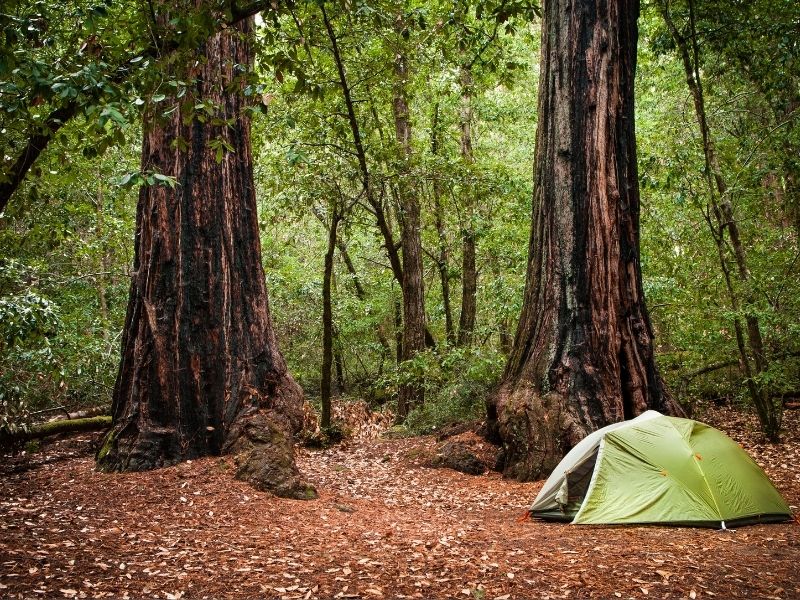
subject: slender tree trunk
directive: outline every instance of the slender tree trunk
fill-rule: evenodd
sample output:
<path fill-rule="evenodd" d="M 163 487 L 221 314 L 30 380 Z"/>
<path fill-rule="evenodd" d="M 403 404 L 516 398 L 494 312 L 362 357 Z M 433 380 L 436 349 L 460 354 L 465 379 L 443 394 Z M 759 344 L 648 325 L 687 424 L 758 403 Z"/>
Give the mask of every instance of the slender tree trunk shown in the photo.
<path fill-rule="evenodd" d="M 98 173 L 98 183 L 96 201 L 96 217 L 97 221 L 95 234 L 100 244 L 100 273 L 96 279 L 96 284 L 101 324 L 101 332 L 104 342 L 108 343 L 110 340 L 109 323 L 109 315 L 106 291 L 106 274 L 109 270 L 110 264 L 107 246 L 104 238 L 105 234 L 104 222 L 105 218 L 104 197 L 102 183 L 102 173 Z"/>
<path fill-rule="evenodd" d="M 689 14 L 689 39 L 680 34 L 670 13 L 668 0 L 662 0 L 661 7 L 663 17 L 679 50 L 685 71 L 687 84 L 693 99 L 696 116 L 701 133 L 710 203 L 706 218 L 717 247 L 719 260 L 733 312 L 738 313 L 743 304 L 733 284 L 728 263 L 726 243 L 724 238 L 726 229 L 734 258 L 738 278 L 745 286 L 745 327 L 738 315 L 734 316 L 734 327 L 740 358 L 740 368 L 760 420 L 763 432 L 770 441 L 778 441 L 782 414 L 782 403 L 772 401 L 768 390 L 757 382 L 757 377 L 768 369 L 768 363 L 758 319 L 748 307 L 753 304 L 750 292 L 746 290 L 750 277 L 745 247 L 741 237 L 728 190 L 719 162 L 707 118 L 699 62 L 700 53 L 695 24 L 694 1 L 688 0 Z"/>
<path fill-rule="evenodd" d="M 75 116 L 81 112 L 79 103 L 75 101 L 53 111 L 44 119 L 38 132 L 30 136 L 19 155 L 17 159 L 4 175 L 3 179 L 0 183 L 0 216 L 4 212 L 11 197 L 21 185 L 29 171 L 62 127 Z"/>
<path fill-rule="evenodd" d="M 277 345 L 271 321 L 262 263 L 253 179 L 249 121 L 243 114 L 243 94 L 225 92 L 239 84 L 237 65 L 252 65 L 252 56 L 248 41 L 252 26 L 248 20 L 210 39 L 197 51 L 201 59 L 195 74 L 194 98 L 214 101 L 226 126 L 213 125 L 184 113 L 185 101 L 167 119 L 149 123 L 143 140 L 142 168 L 173 176 L 178 185 L 142 187 L 137 208 L 134 269 L 122 343 L 122 357 L 113 396 L 113 427 L 98 455 L 98 465 L 105 470 L 143 470 L 228 451 L 236 455 L 238 476 L 257 487 L 285 496 L 306 497 L 314 491 L 301 482 L 293 460 L 292 436 L 302 425 L 302 391 L 289 374 Z M 223 139 L 233 150 L 217 158 L 216 143 Z M 172 140 L 185 140 L 185 151 L 171 146 Z"/>
<path fill-rule="evenodd" d="M 338 329 L 334 328 L 333 335 L 333 353 L 335 373 L 335 380 L 336 386 L 334 392 L 335 397 L 346 393 L 345 367 L 344 358 L 341 347 L 341 340 Z"/>
<path fill-rule="evenodd" d="M 471 345 L 476 320 L 477 306 L 477 287 L 476 242 L 474 223 L 475 213 L 475 197 L 473 186 L 468 184 L 464 188 L 464 222 L 462 226 L 462 297 L 458 335 L 458 346 Z M 473 77 L 470 69 L 467 65 L 461 67 L 461 79 L 462 99 L 460 127 L 461 131 L 461 156 L 469 176 L 474 161 L 472 141 L 472 130 L 473 112 L 472 107 Z"/>
<path fill-rule="evenodd" d="M 638 0 L 550 0 L 544 4 L 532 227 L 522 312 L 502 383 L 487 405 L 490 431 L 505 441 L 505 474 L 524 480 L 540 477 L 551 471 L 569 449 L 592 430 L 651 409 L 674 414 L 683 412 L 668 394 L 655 367 L 652 330 L 644 300 L 639 255 L 639 201 L 634 124 L 634 79 L 636 63 Z"/>
<path fill-rule="evenodd" d="M 454 345 L 456 341 L 451 305 L 450 289 L 449 257 L 444 217 L 444 212 L 442 204 L 442 186 L 440 178 L 436 176 L 433 182 L 433 192 L 435 216 L 435 225 L 437 233 L 439 255 L 436 261 L 440 279 L 445 320 L 446 338 L 449 344 Z M 439 153 L 439 127 L 439 104 L 435 103 L 431 127 L 431 153 L 436 157 Z"/>
<path fill-rule="evenodd" d="M 395 297 L 394 302 L 394 311 L 393 311 L 395 331 L 395 341 L 396 361 L 398 365 L 403 361 L 403 333 L 402 310 L 402 300 Z"/>
<path fill-rule="evenodd" d="M 356 154 L 362 179 L 362 187 L 375 217 L 377 226 L 384 240 L 384 244 L 393 274 L 396 280 L 402 285 L 403 275 L 400 257 L 387 220 L 384 212 L 382 200 L 376 192 L 372 180 L 361 136 L 360 126 L 356 115 L 350 87 L 336 36 L 324 5 L 320 5 L 321 12 L 331 46 L 331 50 L 337 69 L 339 84 L 344 99 Z"/>
<path fill-rule="evenodd" d="M 407 95 L 408 64 L 404 52 L 397 52 L 394 63 L 394 74 L 393 109 L 396 137 L 400 152 L 400 181 L 404 188 L 400 191 L 401 227 L 401 241 L 403 257 L 403 334 L 402 355 L 403 361 L 409 361 L 425 348 L 425 322 L 420 209 L 415 187 L 412 178 L 410 164 L 412 152 L 411 145 L 411 126 Z M 403 418 L 410 410 L 424 402 L 424 388 L 420 382 L 400 385 L 397 414 Z M 400 40 L 406 24 L 399 17 L 394 25 Z"/>
<path fill-rule="evenodd" d="M 404 281 L 403 263 L 406 261 L 405 257 L 401 260 L 384 208 L 382 196 L 377 193 L 372 181 L 362 140 L 360 128 L 356 115 L 350 88 L 336 36 L 324 5 L 320 5 L 323 20 L 329 40 L 344 100 L 357 158 L 362 178 L 362 186 L 369 205 L 376 219 L 376 223 L 383 238 L 393 275 L 404 291 L 405 296 L 406 285 Z M 423 338 L 427 346 L 431 347 L 435 346 L 435 340 L 424 324 L 423 318 Z M 401 242 L 400 247 L 404 247 L 405 242 Z M 420 245 L 420 264 L 421 262 L 421 243 Z M 401 61 L 405 64 L 405 58 Z M 419 210 L 417 203 L 417 215 Z"/>
<path fill-rule="evenodd" d="M 499 337 L 501 351 L 507 356 L 511 351 L 513 343 L 513 338 L 510 325 L 507 318 L 503 318 L 501 322 L 500 321 Z"/>
<path fill-rule="evenodd" d="M 442 297 L 445 320 L 445 327 L 446 339 L 450 345 L 454 345 L 456 341 L 455 329 L 452 314 L 450 291 L 450 280 L 449 257 L 447 246 L 446 232 L 444 222 L 444 213 L 441 200 L 441 196 L 438 192 L 434 192 L 435 224 L 437 234 L 439 249 L 439 253 L 436 262 L 442 290 Z"/>
<path fill-rule="evenodd" d="M 40 120 L 35 125 L 28 133 L 29 137 L 22 145 L 13 162 L 9 167 L 3 170 L 0 185 L 0 215 L 4 212 L 10 199 L 25 179 L 26 175 L 61 129 L 77 116 L 84 114 L 82 103 L 86 98 L 82 95 L 79 99 L 74 99 L 59 107 L 54 109 Z M 214 31 L 224 30 L 239 23 L 272 6 L 266 2 L 253 1 L 239 7 L 236 3 L 230 3 L 229 19 L 221 20 L 214 25 Z M 156 38 L 149 47 L 138 49 L 129 57 L 144 56 L 153 59 L 168 59 L 181 50 L 178 44 L 165 48 Z M 108 81 L 114 84 L 121 84 L 131 75 L 130 62 L 124 58 L 122 64 L 109 74 Z"/>
<path fill-rule="evenodd" d="M 348 271 L 357 298 L 362 301 L 366 300 L 366 292 L 348 251 L 346 243 L 338 235 L 336 241 L 336 245 L 338 252 Z M 390 353 L 390 345 L 383 332 L 379 329 L 376 333 L 380 344 L 386 353 Z M 315 208 L 311 210 L 323 226 L 328 227 L 323 215 Z"/>
<path fill-rule="evenodd" d="M 331 428 L 331 394 L 333 355 L 333 317 L 332 312 L 331 289 L 334 255 L 336 249 L 338 225 L 341 217 L 338 207 L 334 207 L 331 218 L 331 222 L 328 228 L 328 244 L 324 262 L 323 293 L 323 351 L 321 393 L 322 412 L 321 417 L 321 428 Z"/>

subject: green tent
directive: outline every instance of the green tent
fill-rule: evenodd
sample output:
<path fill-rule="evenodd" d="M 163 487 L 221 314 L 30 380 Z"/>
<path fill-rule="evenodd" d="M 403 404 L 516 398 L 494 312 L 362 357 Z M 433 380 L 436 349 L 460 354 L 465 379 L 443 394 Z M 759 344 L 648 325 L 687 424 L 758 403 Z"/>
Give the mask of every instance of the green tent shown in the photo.
<path fill-rule="evenodd" d="M 549 477 L 530 509 L 532 516 L 581 524 L 666 523 L 715 527 L 762 522 L 784 521 L 792 517 L 790 508 L 761 469 L 738 444 L 717 429 L 693 420 L 665 416 L 655 411 L 649 411 L 632 420 L 613 424 L 590 434 L 569 452 Z"/>

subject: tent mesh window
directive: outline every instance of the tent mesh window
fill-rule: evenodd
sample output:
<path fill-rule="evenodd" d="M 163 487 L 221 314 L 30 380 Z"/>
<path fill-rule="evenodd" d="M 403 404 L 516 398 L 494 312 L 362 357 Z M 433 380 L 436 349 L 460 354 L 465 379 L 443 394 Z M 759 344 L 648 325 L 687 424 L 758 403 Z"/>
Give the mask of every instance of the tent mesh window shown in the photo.
<path fill-rule="evenodd" d="M 589 487 L 597 458 L 598 454 L 598 448 L 587 459 L 566 474 L 567 494 L 567 504 L 561 507 L 565 515 L 572 517 L 576 515 L 583 502 Z"/>

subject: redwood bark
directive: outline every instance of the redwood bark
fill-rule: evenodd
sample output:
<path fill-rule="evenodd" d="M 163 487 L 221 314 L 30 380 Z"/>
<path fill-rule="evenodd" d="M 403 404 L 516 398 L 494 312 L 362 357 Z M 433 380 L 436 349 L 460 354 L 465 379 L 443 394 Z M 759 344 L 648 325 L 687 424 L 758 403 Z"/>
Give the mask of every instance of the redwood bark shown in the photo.
<path fill-rule="evenodd" d="M 144 136 L 141 167 L 175 177 L 176 187 L 152 186 L 141 188 L 137 210 L 134 271 L 122 343 L 122 358 L 111 404 L 114 426 L 97 458 L 103 470 L 145 470 L 227 450 L 244 452 L 239 475 L 261 488 L 285 495 L 305 495 L 292 457 L 291 434 L 301 428 L 303 393 L 290 374 L 279 351 L 271 321 L 261 253 L 253 179 L 249 121 L 243 114 L 243 95 L 228 91 L 239 84 L 237 66 L 253 64 L 248 40 L 252 24 L 247 20 L 210 39 L 200 49 L 193 100 L 182 103 L 167 119 L 150 124 Z M 200 98 L 217 104 L 220 126 L 205 122 L 184 111 Z M 223 140 L 234 150 L 217 156 L 218 141 Z M 170 142 L 183 139 L 187 149 L 176 149 Z M 279 463 L 283 471 L 266 473 Z"/>
<path fill-rule="evenodd" d="M 636 60 L 638 0 L 547 0 L 544 7 L 532 226 L 522 313 L 502 383 L 487 405 L 491 430 L 505 442 L 505 474 L 527 481 L 548 474 L 571 447 L 593 430 L 653 408 L 673 415 L 683 412 L 666 391 L 654 362 L 653 333 L 643 297 L 639 252 L 639 202 L 634 124 L 634 79 Z"/>

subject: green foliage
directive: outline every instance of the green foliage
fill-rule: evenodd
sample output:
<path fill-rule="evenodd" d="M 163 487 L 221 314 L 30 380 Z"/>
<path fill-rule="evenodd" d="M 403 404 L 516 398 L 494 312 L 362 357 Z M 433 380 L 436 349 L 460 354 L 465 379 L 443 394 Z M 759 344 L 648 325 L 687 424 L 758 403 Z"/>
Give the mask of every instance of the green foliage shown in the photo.
<path fill-rule="evenodd" d="M 58 329 L 59 321 L 52 302 L 33 289 L 25 289 L 25 283 L 35 277 L 35 271 L 16 260 L 1 260 L 0 265 L 0 349 L 0 374 L 0 429 L 11 431 L 27 423 L 27 400 L 28 392 L 25 379 L 18 377 L 9 365 L 36 366 L 42 372 L 53 372 L 56 366 L 50 341 Z"/>
<path fill-rule="evenodd" d="M 0 216 L 0 256 L 14 257 L 0 261 L 0 427 L 8 429 L 27 426 L 33 413 L 57 406 L 73 409 L 110 404 L 110 394 L 117 368 L 119 341 L 127 296 L 133 209 L 132 192 L 110 184 L 109 180 L 132 168 L 137 158 L 130 151 L 117 150 L 103 162 L 80 159 L 62 165 L 53 160 L 49 177 L 25 186 L 4 215 Z"/>
<path fill-rule="evenodd" d="M 19 345 L 37 342 L 46 343 L 46 340 L 54 335 L 58 328 L 58 318 L 50 301 L 31 290 L 26 290 L 20 294 L 0 297 L 0 336 L 6 348 L 10 349 Z M 1 276 L 7 274 L 9 270 L 9 265 L 1 265 L 0 270 Z"/>
<path fill-rule="evenodd" d="M 798 15 L 795 7 L 780 2 L 774 19 L 752 4 L 735 4 L 722 9 L 718 2 L 702 0 L 695 5 L 703 75 L 709 125 L 720 162 L 722 175 L 729 185 L 726 199 L 731 202 L 745 249 L 751 278 L 745 283 L 732 273 L 735 294 L 744 300 L 738 312 L 732 309 L 707 217 L 709 198 L 699 131 L 687 90 L 683 68 L 659 12 L 644 12 L 640 47 L 637 121 L 642 199 L 642 247 L 645 289 L 658 335 L 659 362 L 671 388 L 689 394 L 746 402 L 743 377 L 736 366 L 737 350 L 733 321 L 749 315 L 757 318 L 763 335 L 769 366 L 756 380 L 775 399 L 800 391 L 800 372 L 796 358 L 800 287 L 798 255 L 800 226 L 795 209 L 798 194 L 796 165 L 785 157 L 797 155 L 800 139 L 791 114 L 786 113 L 790 98 L 772 85 L 777 80 L 800 83 L 797 44 L 777 46 L 767 40 Z M 670 3 L 673 15 L 686 34 L 688 15 L 686 3 Z M 732 361 L 733 365 L 690 379 L 687 389 L 685 377 L 703 367 Z"/>
<path fill-rule="evenodd" d="M 419 434 L 429 433 L 449 423 L 483 418 L 485 411 L 485 400 L 501 374 L 505 359 L 503 355 L 495 350 L 478 348 L 457 348 L 446 351 L 441 357 L 432 352 L 419 355 L 408 366 L 405 362 L 389 377 L 385 385 L 395 386 L 407 379 L 424 381 L 426 390 L 425 404 L 412 410 L 405 421 L 406 426 L 411 432 Z"/>

